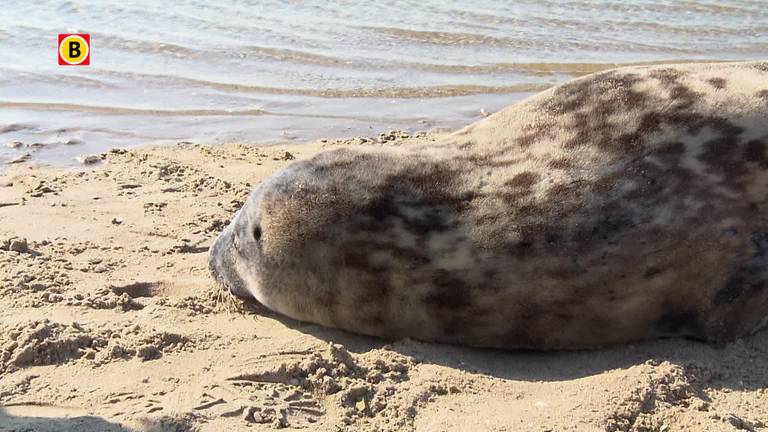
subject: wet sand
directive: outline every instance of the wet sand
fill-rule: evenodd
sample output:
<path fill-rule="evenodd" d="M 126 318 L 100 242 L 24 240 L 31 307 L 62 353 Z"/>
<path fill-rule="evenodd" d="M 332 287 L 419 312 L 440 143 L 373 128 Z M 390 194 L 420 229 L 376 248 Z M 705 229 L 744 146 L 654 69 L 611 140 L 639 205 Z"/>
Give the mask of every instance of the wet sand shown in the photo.
<path fill-rule="evenodd" d="M 393 133 L 392 139 L 349 139 L 264 147 L 235 144 L 212 146 L 189 144 L 114 150 L 98 155 L 96 167 L 57 168 L 18 162 L 0 176 L 0 431 L 187 431 L 302 429 L 324 431 L 349 430 L 486 431 L 696 431 L 768 430 L 768 330 L 720 348 L 682 339 L 657 340 L 602 350 L 552 353 L 508 352 L 429 344 L 410 340 L 388 341 L 358 336 L 286 319 L 255 306 L 235 301 L 221 292 L 207 272 L 207 248 L 258 182 L 289 162 L 335 146 L 393 146 L 434 139 L 435 134 L 409 139 Z"/>

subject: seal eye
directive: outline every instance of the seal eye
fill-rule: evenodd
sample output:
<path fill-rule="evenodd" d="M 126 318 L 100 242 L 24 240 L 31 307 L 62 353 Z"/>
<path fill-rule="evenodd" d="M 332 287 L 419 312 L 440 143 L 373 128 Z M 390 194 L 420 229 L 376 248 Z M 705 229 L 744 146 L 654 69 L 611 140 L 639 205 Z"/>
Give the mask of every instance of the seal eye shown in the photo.
<path fill-rule="evenodd" d="M 253 235 L 254 239 L 258 241 L 261 238 L 262 234 L 261 228 L 258 226 L 256 226 L 253 231 Z"/>

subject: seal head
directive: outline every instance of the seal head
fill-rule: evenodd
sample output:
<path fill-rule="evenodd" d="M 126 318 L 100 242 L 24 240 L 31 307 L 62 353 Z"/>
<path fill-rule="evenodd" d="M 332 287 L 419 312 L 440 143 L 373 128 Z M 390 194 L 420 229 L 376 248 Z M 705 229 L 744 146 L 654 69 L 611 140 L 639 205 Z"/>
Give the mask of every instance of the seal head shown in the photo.
<path fill-rule="evenodd" d="M 447 270 L 462 265 L 470 275 L 479 272 L 481 268 L 461 255 L 469 252 L 457 208 L 468 201 L 455 191 L 461 177 L 460 172 L 434 159 L 411 154 L 335 150 L 290 165 L 260 185 L 211 247 L 209 267 L 217 281 L 238 296 L 255 299 L 267 307 L 294 318 L 342 328 L 355 327 L 357 332 L 395 337 L 412 335 L 414 322 L 421 324 L 424 338 L 430 338 L 430 318 L 417 309 L 407 307 L 430 287 L 436 271 L 448 284 Z M 450 295 L 443 300 L 464 303 L 461 298 L 449 299 Z M 434 248 L 453 249 L 447 253 L 440 253 Z M 464 299 L 469 295 L 456 292 Z"/>

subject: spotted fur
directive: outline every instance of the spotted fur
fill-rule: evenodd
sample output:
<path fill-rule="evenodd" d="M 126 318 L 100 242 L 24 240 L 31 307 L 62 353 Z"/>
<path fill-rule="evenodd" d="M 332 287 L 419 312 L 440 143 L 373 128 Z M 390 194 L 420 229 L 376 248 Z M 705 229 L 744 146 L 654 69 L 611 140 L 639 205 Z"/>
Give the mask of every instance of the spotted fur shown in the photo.
<path fill-rule="evenodd" d="M 211 267 L 218 280 L 241 296 L 254 298 L 275 310 L 294 318 L 371 335 L 494 347 L 548 349 L 593 347 L 652 337 L 682 335 L 720 343 L 750 333 L 766 323 L 768 312 L 768 228 L 765 217 L 768 194 L 768 62 L 623 68 L 584 77 L 543 92 L 457 132 L 437 144 L 403 150 L 334 150 L 292 165 L 261 184 L 211 250 Z"/>

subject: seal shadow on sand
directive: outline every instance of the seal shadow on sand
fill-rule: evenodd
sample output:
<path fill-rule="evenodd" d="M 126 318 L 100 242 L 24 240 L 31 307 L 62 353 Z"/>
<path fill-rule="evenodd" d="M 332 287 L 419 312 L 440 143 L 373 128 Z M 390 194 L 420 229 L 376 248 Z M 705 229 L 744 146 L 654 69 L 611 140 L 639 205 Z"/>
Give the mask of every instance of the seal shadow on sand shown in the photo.
<path fill-rule="evenodd" d="M 94 415 L 79 415 L 78 410 L 32 405 L 19 405 L 6 407 L 0 406 L 0 432 L 75 432 L 88 430 L 103 432 L 184 432 L 192 430 L 190 426 L 171 418 L 162 418 L 142 421 L 142 425 L 138 427 L 129 427 L 113 421 Z M 53 411 L 52 415 L 41 415 L 41 413 L 49 409 Z"/>
<path fill-rule="evenodd" d="M 346 331 L 298 321 L 278 314 L 253 301 L 241 301 L 241 313 L 275 319 L 287 327 L 327 342 L 342 344 L 350 352 L 360 354 L 371 350 L 384 348 L 415 359 L 420 363 L 432 364 L 472 373 L 513 381 L 542 381 L 547 382 L 573 380 L 597 375 L 617 369 L 625 369 L 651 362 L 655 363 L 666 362 L 688 369 L 703 369 L 712 374 L 713 379 L 708 379 L 704 387 L 718 389 L 745 390 L 768 389 L 768 329 L 764 329 L 752 335 L 721 346 L 716 346 L 699 341 L 680 337 L 675 337 L 638 341 L 634 343 L 587 350 L 558 351 L 504 350 L 423 342 L 407 339 L 394 341 L 351 333 Z"/>

